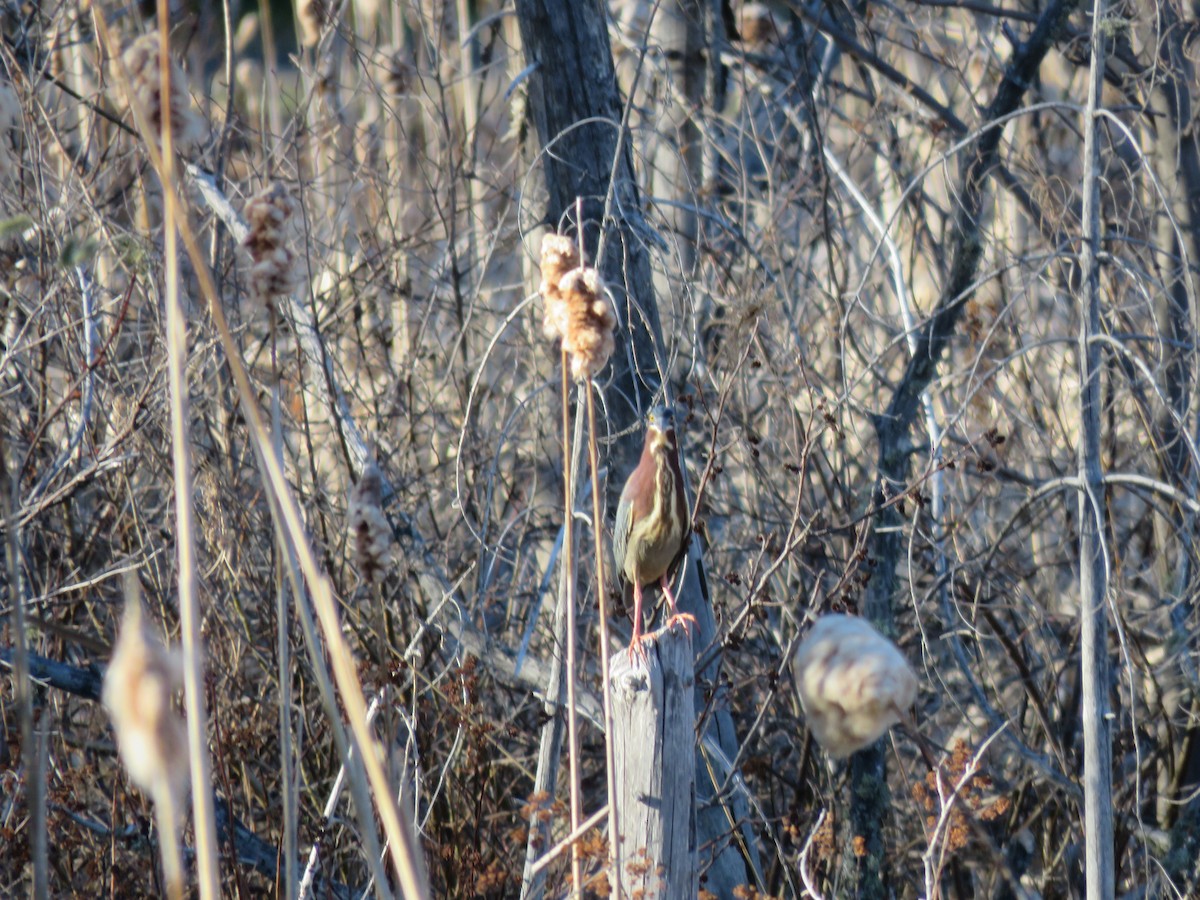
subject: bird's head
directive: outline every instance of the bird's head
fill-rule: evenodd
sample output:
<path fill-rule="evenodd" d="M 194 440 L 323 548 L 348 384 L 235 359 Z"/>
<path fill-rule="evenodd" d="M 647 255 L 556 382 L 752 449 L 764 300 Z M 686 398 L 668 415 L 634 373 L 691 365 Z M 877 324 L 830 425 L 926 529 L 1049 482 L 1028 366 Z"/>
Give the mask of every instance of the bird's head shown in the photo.
<path fill-rule="evenodd" d="M 657 406 L 651 410 L 647 418 L 646 446 L 651 452 L 656 454 L 663 451 L 673 452 L 676 448 L 675 418 L 673 409 L 668 406 Z"/>

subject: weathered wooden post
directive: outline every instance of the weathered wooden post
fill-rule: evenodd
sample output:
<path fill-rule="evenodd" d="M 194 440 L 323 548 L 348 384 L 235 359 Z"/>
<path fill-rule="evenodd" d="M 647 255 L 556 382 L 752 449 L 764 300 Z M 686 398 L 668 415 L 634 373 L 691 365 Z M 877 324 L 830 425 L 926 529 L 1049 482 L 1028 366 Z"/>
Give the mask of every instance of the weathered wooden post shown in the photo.
<path fill-rule="evenodd" d="M 667 900 L 695 900 L 699 891 L 695 817 L 695 722 L 693 649 L 691 638 L 683 624 L 678 622 L 659 631 L 644 644 L 648 659 L 632 661 L 626 649 L 612 655 L 610 668 L 613 697 L 613 738 L 615 746 L 617 798 L 620 828 L 621 888 L 619 896 Z"/>

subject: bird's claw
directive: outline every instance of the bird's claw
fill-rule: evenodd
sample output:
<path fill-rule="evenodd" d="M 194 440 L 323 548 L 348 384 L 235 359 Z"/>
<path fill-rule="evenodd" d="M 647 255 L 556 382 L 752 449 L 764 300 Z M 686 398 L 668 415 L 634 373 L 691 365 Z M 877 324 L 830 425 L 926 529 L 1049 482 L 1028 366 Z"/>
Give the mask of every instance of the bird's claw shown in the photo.
<path fill-rule="evenodd" d="M 631 641 L 628 652 L 631 665 L 636 665 L 639 660 L 644 665 L 648 665 L 648 656 L 645 644 L 653 640 L 653 635 L 649 634 L 644 635 L 640 634 L 636 634 Z"/>
<path fill-rule="evenodd" d="M 665 625 L 667 629 L 671 629 L 675 624 L 679 623 L 683 625 L 685 631 L 690 632 L 690 627 L 696 625 L 696 619 L 694 615 L 680 612 L 672 615 L 667 619 Z"/>

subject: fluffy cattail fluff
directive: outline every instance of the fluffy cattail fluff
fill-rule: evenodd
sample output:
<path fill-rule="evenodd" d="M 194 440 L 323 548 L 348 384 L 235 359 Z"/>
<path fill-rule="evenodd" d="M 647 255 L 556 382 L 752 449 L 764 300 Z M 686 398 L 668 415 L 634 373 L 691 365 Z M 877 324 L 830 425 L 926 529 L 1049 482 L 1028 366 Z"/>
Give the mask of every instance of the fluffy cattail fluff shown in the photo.
<path fill-rule="evenodd" d="M 841 758 L 869 746 L 904 716 L 915 700 L 918 680 L 901 651 L 864 619 L 854 616 L 832 614 L 820 617 L 796 652 L 794 674 L 808 724 L 817 740 L 831 757 Z"/>
<path fill-rule="evenodd" d="M 607 363 L 615 347 L 613 334 L 616 322 L 615 312 L 598 271 L 590 267 L 580 267 L 567 273 L 559 282 L 559 290 L 563 296 L 568 314 L 566 328 L 562 341 L 570 361 L 572 377 L 577 381 L 585 381 L 597 374 Z"/>
<path fill-rule="evenodd" d="M 333 19 L 335 11 L 336 0 L 296 0 L 296 15 L 302 30 L 302 41 L 305 46 L 312 47 L 319 43 L 323 30 Z"/>
<path fill-rule="evenodd" d="M 580 256 L 574 240 L 564 235 L 548 234 L 543 239 L 541 249 L 541 269 L 542 279 L 539 289 L 544 301 L 544 333 L 548 339 L 561 338 L 563 348 L 569 357 L 572 376 L 578 381 L 586 380 L 600 371 L 608 361 L 614 349 L 613 333 L 616 322 L 615 312 L 598 270 L 580 264 Z"/>
<path fill-rule="evenodd" d="M 202 117 L 193 109 L 185 75 L 173 57 L 170 63 L 170 98 L 163 98 L 160 63 L 160 38 L 156 32 L 139 37 L 122 54 L 121 59 L 130 82 L 131 102 L 137 102 L 148 117 L 149 124 L 156 134 L 162 131 L 164 100 L 168 101 L 173 144 L 177 149 L 184 151 L 203 142 L 207 131 Z"/>
<path fill-rule="evenodd" d="M 355 565 L 365 581 L 372 584 L 378 582 L 388 570 L 392 562 L 392 531 L 382 507 L 382 473 L 373 461 L 365 469 L 359 481 L 350 492 L 348 508 L 348 529 L 352 541 Z"/>
<path fill-rule="evenodd" d="M 11 85 L 0 79 L 0 188 L 7 182 L 16 182 L 19 178 L 20 172 L 19 168 L 22 120 L 20 104 L 15 91 Z"/>
<path fill-rule="evenodd" d="M 290 245 L 287 224 L 296 211 L 296 204 L 284 185 L 275 182 L 248 200 L 243 211 L 250 229 L 241 244 L 251 257 L 252 263 L 249 275 L 251 295 L 268 303 L 272 297 L 290 293 L 296 281 L 297 273 L 296 256 Z"/>
<path fill-rule="evenodd" d="M 567 236 L 549 232 L 542 239 L 540 267 L 542 279 L 539 290 L 544 302 L 544 319 L 543 328 L 545 336 L 551 340 L 562 337 L 567 331 L 568 312 L 565 301 L 559 289 L 559 284 L 565 273 L 580 266 L 580 257 L 574 240 Z"/>
<path fill-rule="evenodd" d="M 102 699 L 112 721 L 121 758 L 133 782 L 152 797 L 158 806 L 165 804 L 178 816 L 186 795 L 189 777 L 186 730 L 182 718 L 172 705 L 172 696 L 182 685 L 182 663 L 179 656 L 166 649 L 145 620 L 138 591 L 127 591 L 127 600 L 119 638 L 105 676 Z"/>

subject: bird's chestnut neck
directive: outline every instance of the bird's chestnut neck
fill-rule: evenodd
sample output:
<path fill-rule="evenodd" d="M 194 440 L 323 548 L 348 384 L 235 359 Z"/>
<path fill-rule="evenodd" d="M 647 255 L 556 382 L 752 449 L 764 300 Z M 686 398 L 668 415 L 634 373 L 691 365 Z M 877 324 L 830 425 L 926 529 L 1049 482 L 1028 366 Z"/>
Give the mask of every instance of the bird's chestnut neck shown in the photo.
<path fill-rule="evenodd" d="M 643 455 L 655 455 L 664 451 L 674 452 L 676 445 L 676 439 L 674 429 L 664 431 L 653 427 L 647 430 Z"/>

